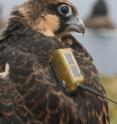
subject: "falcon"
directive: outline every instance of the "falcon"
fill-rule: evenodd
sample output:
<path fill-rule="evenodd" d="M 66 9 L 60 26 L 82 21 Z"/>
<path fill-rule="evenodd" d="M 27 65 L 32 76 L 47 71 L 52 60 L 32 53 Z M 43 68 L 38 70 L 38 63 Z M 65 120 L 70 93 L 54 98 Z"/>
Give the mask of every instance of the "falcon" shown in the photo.
<path fill-rule="evenodd" d="M 74 94 L 72 95 L 67 92 L 59 84 L 51 65 L 52 56 L 54 51 L 59 49 L 66 48 L 71 48 L 78 64 L 80 68 L 81 72 L 84 77 L 84 81 L 83 85 L 96 90 L 102 95 L 106 96 L 106 94 L 99 75 L 93 63 L 93 60 L 88 53 L 84 47 L 71 35 L 71 32 L 85 33 L 85 26 L 80 18 L 76 8 L 70 0 L 30 0 L 21 5 L 15 8 L 11 15 L 8 25 L 5 30 L 2 34 L 0 42 L 0 124 L 109 124 L 109 117 L 108 104 L 106 100 L 99 96 L 96 96 L 84 90 L 77 88 Z"/>

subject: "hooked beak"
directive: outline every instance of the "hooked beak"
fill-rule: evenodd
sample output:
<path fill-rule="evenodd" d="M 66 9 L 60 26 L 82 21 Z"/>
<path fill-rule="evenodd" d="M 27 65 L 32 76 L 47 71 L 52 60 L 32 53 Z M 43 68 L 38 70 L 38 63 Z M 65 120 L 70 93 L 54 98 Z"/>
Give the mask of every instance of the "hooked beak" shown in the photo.
<path fill-rule="evenodd" d="M 69 25 L 67 26 L 66 30 L 70 31 L 74 31 L 79 33 L 83 33 L 84 35 L 85 31 L 85 25 L 83 21 L 82 21 L 80 17 L 76 16 L 72 16 L 68 22 L 65 24 Z"/>

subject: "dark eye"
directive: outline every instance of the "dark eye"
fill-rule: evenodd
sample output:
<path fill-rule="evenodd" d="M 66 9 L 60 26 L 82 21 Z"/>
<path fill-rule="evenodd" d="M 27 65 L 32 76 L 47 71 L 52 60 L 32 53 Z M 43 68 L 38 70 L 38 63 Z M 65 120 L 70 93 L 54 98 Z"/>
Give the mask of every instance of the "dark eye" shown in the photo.
<path fill-rule="evenodd" d="M 58 12 L 62 15 L 67 16 L 71 16 L 72 14 L 72 12 L 71 7 L 70 7 L 67 5 L 62 5 L 58 7 Z"/>

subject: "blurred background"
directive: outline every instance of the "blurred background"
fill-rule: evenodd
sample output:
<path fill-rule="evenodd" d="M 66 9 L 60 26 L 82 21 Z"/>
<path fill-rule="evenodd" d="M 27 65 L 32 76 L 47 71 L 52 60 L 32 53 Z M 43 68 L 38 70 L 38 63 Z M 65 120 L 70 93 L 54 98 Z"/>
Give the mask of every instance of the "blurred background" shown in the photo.
<path fill-rule="evenodd" d="M 82 0 L 76 1 L 78 0 L 73 0 L 74 3 L 77 7 L 79 11 L 80 15 L 84 20 L 86 27 L 87 27 L 85 35 L 83 36 L 76 34 L 75 35 L 77 38 L 85 47 L 92 56 L 95 64 L 102 77 L 102 79 L 104 83 L 105 89 L 106 87 L 108 97 L 109 97 L 117 101 L 117 53 L 117 5 L 117 0 L 91 0 L 85 1 L 87 0 Z M 15 6 L 19 5 L 25 1 L 27 0 L 0 0 L 0 32 L 2 32 L 2 31 L 7 24 L 8 19 L 11 11 Z M 110 108 L 111 124 L 117 124 L 117 106 L 110 103 Z"/>

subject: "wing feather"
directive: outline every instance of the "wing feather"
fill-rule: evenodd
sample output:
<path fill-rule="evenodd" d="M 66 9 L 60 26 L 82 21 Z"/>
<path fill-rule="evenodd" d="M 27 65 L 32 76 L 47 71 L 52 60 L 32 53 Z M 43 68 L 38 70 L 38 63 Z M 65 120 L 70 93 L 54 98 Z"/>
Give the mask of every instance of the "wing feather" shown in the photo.
<path fill-rule="evenodd" d="M 109 111 L 108 104 L 107 100 L 104 99 L 89 93 L 85 91 L 85 92 L 78 91 L 77 93 L 78 93 L 75 99 L 76 99 L 76 103 L 78 104 L 79 112 L 82 116 L 81 115 L 81 120 L 82 120 L 84 124 L 88 123 L 87 122 L 91 124 L 110 124 L 109 115 Z M 62 38 L 62 40 L 63 42 L 73 49 L 75 57 L 80 67 L 81 71 L 85 78 L 85 81 L 84 85 L 85 85 L 93 89 L 94 89 L 103 95 L 106 96 L 106 94 L 99 75 L 98 72 L 93 63 L 93 60 L 85 48 L 71 35 L 67 35 Z M 84 98 L 86 99 L 81 99 Z"/>
<path fill-rule="evenodd" d="M 76 95 L 71 97 L 71 96 L 65 94 L 57 84 L 57 82 L 53 74 L 51 74 L 52 70 L 51 71 L 50 65 L 48 61 L 48 56 L 52 55 L 52 51 L 59 48 L 68 47 L 72 48 L 77 61 L 80 66 L 82 72 L 85 77 L 85 81 L 84 85 L 93 88 L 101 93 L 105 96 L 105 92 L 103 87 L 98 73 L 93 63 L 92 59 L 86 50 L 71 36 L 65 39 L 65 41 L 70 40 L 74 42 L 71 45 L 67 44 L 63 44 L 60 42 L 55 42 L 48 38 L 42 38 L 38 41 L 39 38 L 36 36 L 36 41 L 34 42 L 35 39 L 30 39 L 31 34 L 30 36 L 27 36 L 29 41 L 20 41 L 20 43 L 12 43 L 11 46 L 7 44 L 7 47 L 2 47 L 0 54 L 0 66 L 1 70 L 5 68 L 2 68 L 2 64 L 9 63 L 10 67 L 10 71 L 9 80 L 11 81 L 11 85 L 15 89 L 11 89 L 11 94 L 15 94 L 15 97 L 11 95 L 13 97 L 8 97 L 14 107 L 13 112 L 14 110 L 16 115 L 23 121 L 20 123 L 28 123 L 29 120 L 33 124 L 61 124 L 85 124 L 89 123 L 104 124 L 109 124 L 108 106 L 107 101 L 101 98 L 95 96 L 87 92 L 82 91 L 78 90 Z M 2 110 L 0 110 L 2 120 L 3 122 L 3 115 Z M 16 103 L 12 102 L 16 99 Z M 5 122 L 7 119 L 5 115 Z M 65 42 L 63 37 L 62 41 Z M 2 84 L 0 81 L 0 87 Z M 2 105 L 4 103 L 2 99 Z M 25 114 L 29 112 L 31 114 Z M 24 52 L 25 50 L 29 52 Z M 7 88 L 10 86 L 8 84 Z M 7 91 L 8 89 L 4 90 Z M 5 124 L 6 122 L 2 123 Z M 40 42 L 41 40 L 41 46 Z M 38 47 L 36 47 L 39 46 L 39 50 Z"/>

